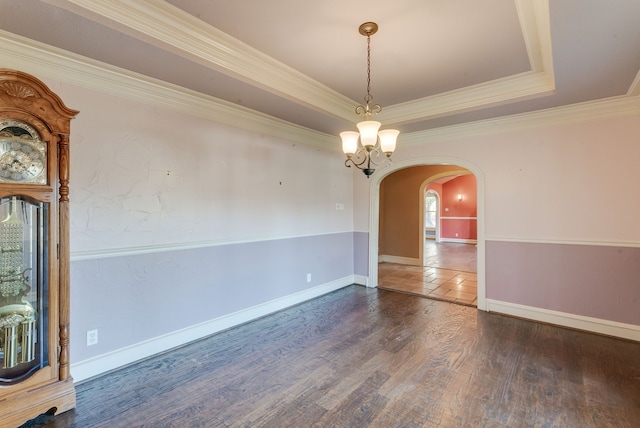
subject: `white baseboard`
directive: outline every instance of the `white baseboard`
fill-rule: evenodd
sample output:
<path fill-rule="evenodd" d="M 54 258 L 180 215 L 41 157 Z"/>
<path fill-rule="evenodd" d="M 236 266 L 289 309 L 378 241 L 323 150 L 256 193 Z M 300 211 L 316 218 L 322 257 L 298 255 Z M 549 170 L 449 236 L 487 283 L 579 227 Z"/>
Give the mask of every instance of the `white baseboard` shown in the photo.
<path fill-rule="evenodd" d="M 368 286 L 369 281 L 367 276 L 359 275 L 354 275 L 354 283 L 358 285 L 367 286 Z"/>
<path fill-rule="evenodd" d="M 622 338 L 640 342 L 640 326 L 578 315 L 500 301 L 490 299 L 486 299 L 486 311 L 499 313 L 575 329 Z"/>
<path fill-rule="evenodd" d="M 86 360 L 71 364 L 71 375 L 77 383 L 157 354 L 247 322 L 331 292 L 355 283 L 354 274 L 346 277 L 296 293 L 227 315 L 199 324 L 182 329 L 120 349 Z"/>
<path fill-rule="evenodd" d="M 379 262 L 384 262 L 401 264 L 415 266 L 422 266 L 421 259 L 396 256 L 386 255 L 380 255 L 378 259 Z"/>
<path fill-rule="evenodd" d="M 450 238 L 442 238 L 441 236 L 440 242 L 457 243 L 473 244 L 477 244 L 477 240 L 471 239 Z"/>

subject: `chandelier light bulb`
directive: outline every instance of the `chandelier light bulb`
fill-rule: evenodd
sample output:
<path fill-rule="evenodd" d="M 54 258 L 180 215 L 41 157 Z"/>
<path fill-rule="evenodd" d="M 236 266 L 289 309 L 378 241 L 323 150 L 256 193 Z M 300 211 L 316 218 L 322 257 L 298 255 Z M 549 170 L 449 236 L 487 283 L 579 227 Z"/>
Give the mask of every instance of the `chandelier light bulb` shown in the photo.
<path fill-rule="evenodd" d="M 342 148 L 344 153 L 348 156 L 355 154 L 357 150 L 358 146 L 358 141 L 360 134 L 354 131 L 346 131 L 339 133 L 342 140 Z"/>
<path fill-rule="evenodd" d="M 395 151 L 396 145 L 396 141 L 399 134 L 399 130 L 390 129 L 379 131 L 378 135 L 380 139 L 380 146 L 382 151 L 389 157 Z"/>
<path fill-rule="evenodd" d="M 377 142 L 378 136 L 378 130 L 382 123 L 375 121 L 362 121 L 357 124 L 357 128 L 359 129 L 360 133 L 360 140 L 363 147 L 368 148 L 375 146 Z"/>

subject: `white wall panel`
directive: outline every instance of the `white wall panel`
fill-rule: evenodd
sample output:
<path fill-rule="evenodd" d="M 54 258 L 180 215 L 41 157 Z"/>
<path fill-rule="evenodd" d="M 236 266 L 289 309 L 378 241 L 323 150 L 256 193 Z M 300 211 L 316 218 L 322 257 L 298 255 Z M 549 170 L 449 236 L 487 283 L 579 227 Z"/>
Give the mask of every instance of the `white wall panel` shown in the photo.
<path fill-rule="evenodd" d="M 249 241 L 350 231 L 353 227 L 351 173 L 343 165 L 343 158 L 334 151 L 324 150 L 298 142 L 262 135 L 228 126 L 63 84 L 51 83 L 68 104 L 81 112 L 72 124 L 71 147 L 72 161 L 71 189 L 72 255 L 85 252 L 203 242 L 226 242 Z M 345 210 L 337 212 L 335 203 L 345 203 Z"/>
<path fill-rule="evenodd" d="M 419 158 L 442 158 L 457 159 L 477 165 L 485 177 L 485 210 L 486 238 L 542 241 L 583 242 L 640 244 L 640 228 L 637 223 L 640 213 L 640 199 L 635 196 L 640 177 L 640 118 L 635 116 L 552 126 L 437 142 L 402 146 L 400 141 L 394 157 L 395 162 Z M 355 223 L 356 230 L 368 230 L 368 216 L 364 216 L 368 209 L 368 181 L 355 179 L 353 192 L 359 195 Z"/>

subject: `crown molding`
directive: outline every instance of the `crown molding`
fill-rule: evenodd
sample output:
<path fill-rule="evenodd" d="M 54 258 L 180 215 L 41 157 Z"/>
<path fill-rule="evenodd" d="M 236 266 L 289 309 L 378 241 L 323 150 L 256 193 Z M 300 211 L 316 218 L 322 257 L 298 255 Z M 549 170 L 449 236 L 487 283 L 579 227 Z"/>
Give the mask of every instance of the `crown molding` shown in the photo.
<path fill-rule="evenodd" d="M 536 72 L 545 72 L 549 74 L 553 73 L 553 61 L 552 52 L 549 3 L 548 0 L 515 0 L 515 2 L 531 67 L 531 71 Z"/>
<path fill-rule="evenodd" d="M 314 109 L 349 121 L 353 120 L 354 101 L 309 77 L 174 6 L 164 1 L 152 0 L 98 2 L 94 0 L 47 0 L 47 2 L 59 7 L 67 9 L 93 20 L 97 20 L 128 34 L 146 41 L 202 65 Z"/>
<path fill-rule="evenodd" d="M 552 52 L 549 4 L 548 0 L 515 0 L 516 7 L 531 68 L 530 71 L 415 100 L 386 107 L 380 115 L 380 120 L 391 126 L 414 121 L 434 118 L 533 98 L 552 93 L 555 89 Z"/>
<path fill-rule="evenodd" d="M 0 30 L 0 54 L 4 67 L 18 69 L 44 78 L 48 78 L 114 96 L 151 105 L 244 129 L 277 137 L 325 148 L 338 145 L 336 137 L 316 131 L 210 96 L 78 55 Z"/>
<path fill-rule="evenodd" d="M 430 119 L 452 114 L 460 113 L 472 110 L 538 97 L 553 92 L 555 88 L 555 84 L 551 75 L 547 73 L 526 72 L 521 74 L 471 86 L 464 88 L 387 107 L 379 116 L 381 121 L 390 126 L 419 120 Z"/>
<path fill-rule="evenodd" d="M 3 67 L 18 69 L 35 75 L 106 94 L 194 116 L 246 130 L 315 146 L 340 153 L 339 141 L 336 136 L 308 129 L 253 110 L 187 89 L 103 63 L 0 30 L 0 55 L 3 61 Z M 414 145 L 539 127 L 621 116 L 640 115 L 640 72 L 627 95 L 520 114 L 403 134 L 399 141 L 399 145 Z"/>
<path fill-rule="evenodd" d="M 632 96 L 640 96 L 640 71 L 639 71 L 631 85 L 627 93 L 627 95 Z"/>
<path fill-rule="evenodd" d="M 44 0 L 50 3 L 98 21 L 163 48 L 188 59 L 304 105 L 350 122 L 354 120 L 353 109 L 358 103 L 348 98 L 174 6 L 164 1 L 152 0 L 97 2 L 93 0 Z M 553 78 L 548 0 L 514 0 L 532 71 L 388 107 L 380 114 L 380 119 L 391 125 L 432 118 L 518 101 L 550 93 L 555 87 Z"/>
<path fill-rule="evenodd" d="M 624 95 L 600 100 L 591 101 L 536 111 L 450 126 L 403 134 L 401 144 L 406 145 L 416 145 L 448 140 L 485 135 L 542 127 L 619 117 L 640 115 L 640 96 L 630 96 Z"/>

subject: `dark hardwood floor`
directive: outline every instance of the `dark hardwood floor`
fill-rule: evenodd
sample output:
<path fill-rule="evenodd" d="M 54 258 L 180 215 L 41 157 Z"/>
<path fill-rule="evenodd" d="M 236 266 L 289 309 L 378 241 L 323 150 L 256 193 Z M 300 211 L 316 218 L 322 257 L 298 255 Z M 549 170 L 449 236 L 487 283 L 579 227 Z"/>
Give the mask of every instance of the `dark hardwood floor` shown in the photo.
<path fill-rule="evenodd" d="M 77 385 L 77 408 L 38 426 L 55 427 L 502 427 L 640 427 L 640 344 L 477 311 L 473 308 L 396 292 L 352 286 L 103 376 Z"/>

